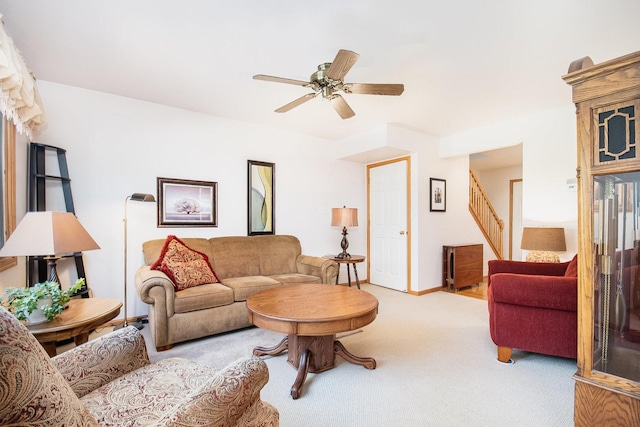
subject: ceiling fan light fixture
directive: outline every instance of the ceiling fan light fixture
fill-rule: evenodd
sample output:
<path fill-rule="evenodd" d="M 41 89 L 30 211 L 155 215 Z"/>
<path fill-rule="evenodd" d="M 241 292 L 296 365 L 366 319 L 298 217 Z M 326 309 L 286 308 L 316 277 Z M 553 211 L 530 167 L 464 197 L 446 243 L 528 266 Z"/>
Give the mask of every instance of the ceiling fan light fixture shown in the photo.
<path fill-rule="evenodd" d="M 312 74 L 309 82 L 291 79 L 258 74 L 253 77 L 254 79 L 302 86 L 310 88 L 315 92 L 303 96 L 275 110 L 280 113 L 288 111 L 304 103 L 322 93 L 323 98 L 328 99 L 338 114 L 344 119 L 352 117 L 356 115 L 346 102 L 343 97 L 334 92 L 341 91 L 345 93 L 396 96 L 402 95 L 404 88 L 404 84 L 378 84 L 344 83 L 343 79 L 359 58 L 359 54 L 348 50 L 340 49 L 333 61 L 319 64 L 317 71 Z"/>

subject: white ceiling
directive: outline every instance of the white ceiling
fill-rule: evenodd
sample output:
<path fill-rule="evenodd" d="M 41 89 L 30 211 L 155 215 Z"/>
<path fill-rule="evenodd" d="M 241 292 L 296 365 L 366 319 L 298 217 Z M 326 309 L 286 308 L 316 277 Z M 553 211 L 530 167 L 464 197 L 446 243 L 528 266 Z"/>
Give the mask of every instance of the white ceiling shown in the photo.
<path fill-rule="evenodd" d="M 293 1 L 275 0 L 216 1 L 208 0 L 0 0 L 0 9 L 6 29 L 38 79 L 120 95 L 195 111 L 294 131 L 329 139 L 341 139 L 383 123 L 399 123 L 436 135 L 448 135 L 528 113 L 570 104 L 570 87 L 561 80 L 572 60 L 588 55 L 597 63 L 640 49 L 640 0 L 488 0 L 484 1 L 356 0 Z M 365 83 L 405 83 L 403 96 L 344 95 L 357 116 L 343 121 L 324 100 L 319 97 L 285 114 L 274 113 L 275 109 L 307 93 L 308 88 L 253 80 L 252 75 L 260 73 L 307 81 L 320 63 L 331 62 L 340 48 L 356 51 L 361 57 L 344 80 Z"/>

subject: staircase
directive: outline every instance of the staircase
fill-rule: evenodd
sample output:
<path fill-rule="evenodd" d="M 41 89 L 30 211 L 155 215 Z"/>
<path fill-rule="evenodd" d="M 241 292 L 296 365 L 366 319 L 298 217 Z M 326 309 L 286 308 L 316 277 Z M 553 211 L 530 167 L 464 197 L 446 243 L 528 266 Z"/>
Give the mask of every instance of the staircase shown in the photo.
<path fill-rule="evenodd" d="M 489 245 L 498 259 L 504 259 L 503 236 L 504 222 L 498 216 L 477 178 L 471 169 L 469 169 L 469 210 L 483 233 Z"/>

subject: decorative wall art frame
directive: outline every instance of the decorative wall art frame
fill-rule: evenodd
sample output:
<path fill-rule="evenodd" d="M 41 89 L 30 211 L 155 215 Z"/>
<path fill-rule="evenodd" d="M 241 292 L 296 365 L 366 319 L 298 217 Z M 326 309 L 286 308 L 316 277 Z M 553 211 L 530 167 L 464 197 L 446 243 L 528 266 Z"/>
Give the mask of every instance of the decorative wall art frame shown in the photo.
<path fill-rule="evenodd" d="M 218 227 L 217 208 L 217 182 L 162 178 L 158 177 L 157 181 L 158 215 L 158 227 Z"/>
<path fill-rule="evenodd" d="M 435 212 L 446 212 L 446 182 L 444 179 L 430 178 L 430 211 Z"/>
<path fill-rule="evenodd" d="M 275 164 L 261 161 L 248 160 L 248 235 L 264 235 L 275 234 Z"/>

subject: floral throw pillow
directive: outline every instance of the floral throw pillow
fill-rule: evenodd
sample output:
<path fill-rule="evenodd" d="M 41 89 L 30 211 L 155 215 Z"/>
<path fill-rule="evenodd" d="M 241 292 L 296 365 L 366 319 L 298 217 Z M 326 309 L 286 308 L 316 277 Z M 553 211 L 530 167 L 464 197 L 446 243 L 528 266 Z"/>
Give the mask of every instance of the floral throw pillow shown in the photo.
<path fill-rule="evenodd" d="M 174 235 L 169 235 L 165 242 L 159 258 L 152 264 L 151 269 L 162 271 L 172 280 L 177 291 L 192 287 L 210 283 L 218 283 L 219 281 L 209 263 L 208 257 L 204 253 L 191 249 L 187 245 Z"/>

